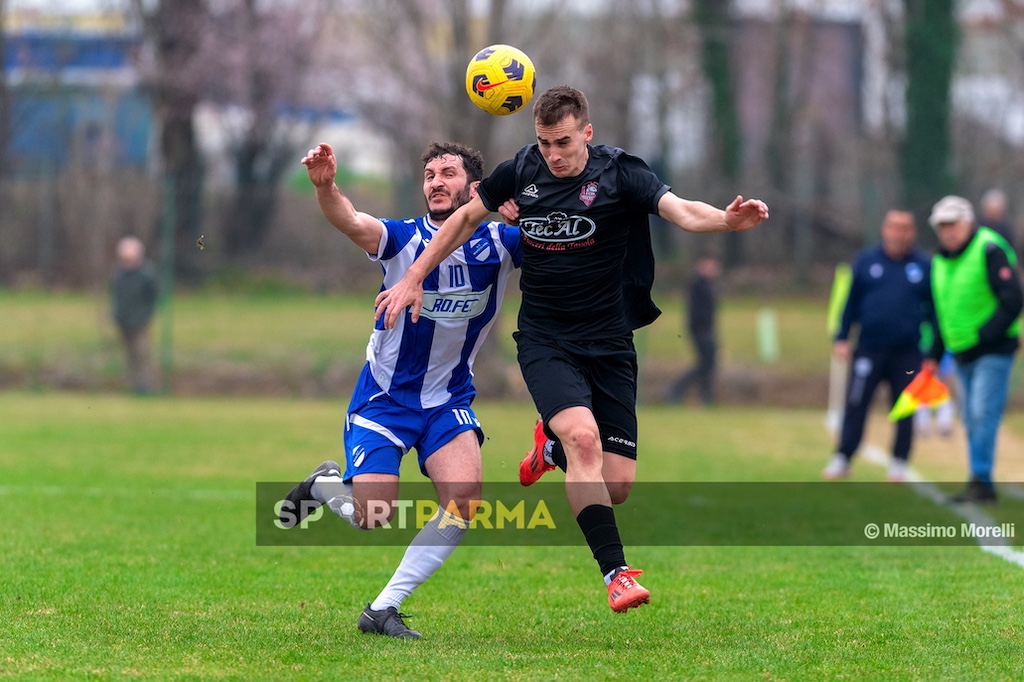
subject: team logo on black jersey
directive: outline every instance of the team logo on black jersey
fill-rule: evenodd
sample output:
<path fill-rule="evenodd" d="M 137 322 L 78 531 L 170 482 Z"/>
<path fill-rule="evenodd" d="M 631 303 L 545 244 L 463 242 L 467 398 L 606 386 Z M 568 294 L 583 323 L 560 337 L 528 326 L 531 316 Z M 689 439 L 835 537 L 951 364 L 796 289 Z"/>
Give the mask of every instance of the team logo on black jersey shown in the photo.
<path fill-rule="evenodd" d="M 562 212 L 555 211 L 542 218 L 523 218 L 520 223 L 520 230 L 529 237 L 539 242 L 574 242 L 581 241 L 593 235 L 597 228 L 596 224 L 588 217 L 579 215 L 569 216 Z"/>
<path fill-rule="evenodd" d="M 580 201 L 589 207 L 593 203 L 596 198 L 598 190 L 598 182 L 592 181 L 584 185 L 579 196 Z"/>

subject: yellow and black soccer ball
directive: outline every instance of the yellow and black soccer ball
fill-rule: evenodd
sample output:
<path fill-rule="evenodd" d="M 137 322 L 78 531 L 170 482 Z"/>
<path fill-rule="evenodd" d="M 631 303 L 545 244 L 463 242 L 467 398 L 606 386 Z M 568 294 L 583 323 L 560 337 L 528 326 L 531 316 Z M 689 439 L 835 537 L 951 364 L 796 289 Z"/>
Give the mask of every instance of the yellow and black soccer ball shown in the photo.
<path fill-rule="evenodd" d="M 495 44 L 480 50 L 469 63 L 466 74 L 466 89 L 469 96 L 476 106 L 491 114 L 504 116 L 514 113 L 526 105 L 533 96 L 536 85 L 536 71 L 531 59 L 522 51 L 512 46 L 501 44 Z"/>

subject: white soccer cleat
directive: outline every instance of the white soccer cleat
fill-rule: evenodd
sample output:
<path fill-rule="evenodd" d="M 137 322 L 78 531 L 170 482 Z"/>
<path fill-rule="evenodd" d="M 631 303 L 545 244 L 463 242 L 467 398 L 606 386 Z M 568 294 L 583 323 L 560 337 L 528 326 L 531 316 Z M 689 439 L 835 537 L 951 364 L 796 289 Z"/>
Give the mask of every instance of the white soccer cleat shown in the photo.
<path fill-rule="evenodd" d="M 908 478 L 908 466 L 906 461 L 898 459 L 893 459 L 890 464 L 888 469 L 887 480 L 891 482 L 906 482 Z"/>
<path fill-rule="evenodd" d="M 825 468 L 821 472 L 822 477 L 828 480 L 837 480 L 847 478 L 850 474 L 850 462 L 842 453 L 836 453 Z"/>

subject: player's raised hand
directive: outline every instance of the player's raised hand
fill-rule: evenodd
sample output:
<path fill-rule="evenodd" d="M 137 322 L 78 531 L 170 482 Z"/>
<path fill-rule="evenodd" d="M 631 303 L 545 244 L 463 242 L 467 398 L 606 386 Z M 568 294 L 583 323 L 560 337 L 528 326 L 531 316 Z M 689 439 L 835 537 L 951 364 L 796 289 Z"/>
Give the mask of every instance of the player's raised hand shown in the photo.
<path fill-rule="evenodd" d="M 337 160 L 330 145 L 326 143 L 320 143 L 314 148 L 309 150 L 307 154 L 301 161 L 307 168 L 307 173 L 312 183 L 317 186 L 327 185 L 334 182 L 337 170 Z"/>
<path fill-rule="evenodd" d="M 768 207 L 763 201 L 755 199 L 743 200 L 742 196 L 738 195 L 725 210 L 725 221 L 732 231 L 745 231 L 757 225 L 769 217 Z"/>
<path fill-rule="evenodd" d="M 408 273 L 391 288 L 379 293 L 375 300 L 375 320 L 383 320 L 385 329 L 393 329 L 400 315 L 411 306 L 411 320 L 414 324 L 418 321 L 423 299 L 423 289 L 421 281 L 416 281 Z"/>

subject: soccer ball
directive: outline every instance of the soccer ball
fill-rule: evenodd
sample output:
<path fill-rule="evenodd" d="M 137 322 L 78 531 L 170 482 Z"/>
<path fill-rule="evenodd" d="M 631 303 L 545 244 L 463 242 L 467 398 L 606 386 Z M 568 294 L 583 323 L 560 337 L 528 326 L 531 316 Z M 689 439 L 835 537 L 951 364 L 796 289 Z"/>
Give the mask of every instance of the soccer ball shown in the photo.
<path fill-rule="evenodd" d="M 496 44 L 485 48 L 478 52 L 469 63 L 466 74 L 466 90 L 474 104 L 486 112 L 496 115 L 507 115 L 516 112 L 528 103 L 532 97 L 536 86 L 536 73 L 533 63 L 527 55 L 517 48 L 502 44 Z"/>

